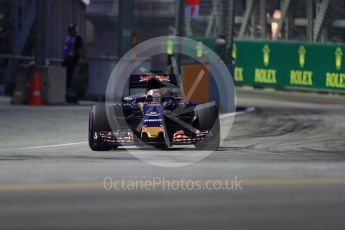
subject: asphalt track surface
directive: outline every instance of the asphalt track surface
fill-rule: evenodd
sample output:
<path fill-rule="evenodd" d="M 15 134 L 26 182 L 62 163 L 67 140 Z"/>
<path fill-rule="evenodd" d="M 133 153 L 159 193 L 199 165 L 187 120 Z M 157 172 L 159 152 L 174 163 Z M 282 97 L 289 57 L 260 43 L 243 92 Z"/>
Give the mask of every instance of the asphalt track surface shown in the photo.
<path fill-rule="evenodd" d="M 89 105 L 46 107 L 9 106 L 7 99 L 1 98 L 0 109 L 0 229 L 276 229 L 345 229 L 345 97 L 298 93 L 243 90 L 238 91 L 238 105 L 256 107 L 255 111 L 236 116 L 231 132 L 219 150 L 196 163 L 181 167 L 167 167 L 155 166 L 142 161 L 123 149 L 107 152 L 92 152 L 86 144 Z M 183 163 L 190 156 L 199 156 L 197 151 L 181 148 L 163 152 L 147 149 L 137 154 L 148 158 L 163 155 L 169 159 L 169 163 Z M 132 183 L 146 183 L 157 179 L 166 181 L 155 185 L 154 189 L 125 187 Z M 106 177 L 123 184 L 116 188 L 105 190 L 103 182 Z M 224 187 L 236 179 L 240 186 Z M 161 159 L 150 159 L 160 163 Z"/>

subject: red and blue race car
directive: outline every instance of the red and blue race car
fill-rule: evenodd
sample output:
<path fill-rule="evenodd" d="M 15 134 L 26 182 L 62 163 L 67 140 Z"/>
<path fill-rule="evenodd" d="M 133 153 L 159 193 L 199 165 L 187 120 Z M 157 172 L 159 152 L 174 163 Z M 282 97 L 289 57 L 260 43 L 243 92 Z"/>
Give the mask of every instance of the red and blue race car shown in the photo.
<path fill-rule="evenodd" d="M 90 110 L 89 119 L 89 145 L 92 150 L 97 151 L 104 151 L 115 149 L 120 146 L 134 145 L 139 146 L 150 145 L 159 148 L 169 148 L 175 145 L 195 145 L 196 149 L 209 150 L 213 150 L 217 149 L 220 143 L 220 135 L 219 112 L 217 105 L 213 102 L 202 104 L 190 102 L 185 102 L 181 96 L 181 88 L 177 80 L 178 75 L 172 74 L 159 74 L 152 73 L 144 75 L 131 75 L 129 79 L 129 93 L 135 96 L 127 96 L 122 98 L 122 102 L 118 103 L 111 103 L 94 105 Z"/>

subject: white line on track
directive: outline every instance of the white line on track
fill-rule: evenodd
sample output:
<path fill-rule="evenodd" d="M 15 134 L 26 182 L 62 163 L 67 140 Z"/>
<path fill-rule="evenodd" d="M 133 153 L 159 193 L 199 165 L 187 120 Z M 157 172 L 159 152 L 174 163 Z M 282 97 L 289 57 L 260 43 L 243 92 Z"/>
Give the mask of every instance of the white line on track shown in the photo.
<path fill-rule="evenodd" d="M 242 115 L 247 113 L 254 112 L 255 110 L 255 108 L 253 107 L 249 107 L 243 111 L 239 112 L 237 112 L 222 114 L 220 115 L 220 119 L 224 119 L 232 116 L 238 115 Z"/>
<path fill-rule="evenodd" d="M 74 142 L 72 143 L 59 144 L 51 145 L 34 146 L 28 147 L 17 148 L 7 149 L 0 149 L 0 152 L 12 151 L 25 150 L 39 149 L 50 148 L 62 147 L 78 145 L 87 144 L 87 142 Z"/>

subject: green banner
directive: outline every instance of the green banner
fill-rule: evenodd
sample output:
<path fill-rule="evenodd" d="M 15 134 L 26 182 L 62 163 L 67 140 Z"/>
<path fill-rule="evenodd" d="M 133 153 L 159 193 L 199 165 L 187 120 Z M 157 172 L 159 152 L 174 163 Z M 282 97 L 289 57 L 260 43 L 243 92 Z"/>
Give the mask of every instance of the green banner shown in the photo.
<path fill-rule="evenodd" d="M 235 60 L 235 80 L 236 84 L 241 85 L 267 86 L 276 87 L 297 87 L 330 90 L 345 90 L 345 60 L 342 58 L 345 51 L 345 45 L 341 44 L 323 44 L 293 43 L 277 41 L 235 41 L 232 55 Z"/>

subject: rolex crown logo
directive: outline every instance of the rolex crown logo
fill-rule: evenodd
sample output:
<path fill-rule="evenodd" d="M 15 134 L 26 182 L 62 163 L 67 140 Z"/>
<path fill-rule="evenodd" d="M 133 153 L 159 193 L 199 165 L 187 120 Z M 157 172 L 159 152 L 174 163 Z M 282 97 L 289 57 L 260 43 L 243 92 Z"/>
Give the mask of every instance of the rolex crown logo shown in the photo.
<path fill-rule="evenodd" d="M 300 46 L 299 51 L 298 49 L 299 57 L 299 64 L 301 68 L 303 68 L 305 64 L 306 50 L 304 46 Z"/>
<path fill-rule="evenodd" d="M 232 56 L 233 60 L 236 60 L 237 56 L 237 47 L 235 43 L 233 45 L 232 52 Z"/>
<path fill-rule="evenodd" d="M 263 50 L 263 62 L 265 66 L 268 66 L 270 61 L 270 49 L 268 45 L 266 45 L 268 44 L 264 45 Z"/>
<path fill-rule="evenodd" d="M 338 47 L 335 52 L 335 59 L 336 69 L 339 70 L 341 69 L 342 63 L 342 59 L 343 53 L 341 48 L 339 47 Z"/>
<path fill-rule="evenodd" d="M 202 58 L 205 54 L 204 46 L 202 42 L 199 41 L 196 46 L 196 57 L 198 58 Z"/>

